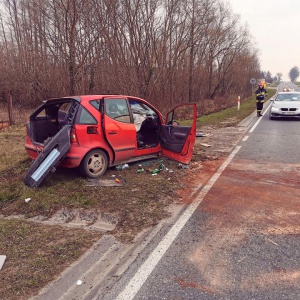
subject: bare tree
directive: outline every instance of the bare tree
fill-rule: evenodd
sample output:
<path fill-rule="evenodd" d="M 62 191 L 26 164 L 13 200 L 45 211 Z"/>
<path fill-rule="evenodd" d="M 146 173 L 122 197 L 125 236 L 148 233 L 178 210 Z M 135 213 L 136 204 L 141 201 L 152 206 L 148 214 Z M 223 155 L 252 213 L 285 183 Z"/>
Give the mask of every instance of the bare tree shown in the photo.
<path fill-rule="evenodd" d="M 216 105 L 224 106 L 232 93 L 247 93 L 249 86 L 249 79 L 259 71 L 259 63 L 256 50 L 251 43 L 251 38 L 246 27 L 241 26 L 239 18 L 232 14 L 229 4 L 216 0 L 102 0 L 59 0 L 55 1 L 43 0 L 2 0 L 4 7 L 0 20 L 1 24 L 0 39 L 2 55 L 0 59 L 0 95 L 7 95 L 6 91 L 10 91 L 16 101 L 32 104 L 48 97 L 92 93 L 104 94 L 108 93 L 131 94 L 145 98 L 162 109 L 183 102 L 196 102 L 205 104 L 204 99 L 216 99 Z"/>

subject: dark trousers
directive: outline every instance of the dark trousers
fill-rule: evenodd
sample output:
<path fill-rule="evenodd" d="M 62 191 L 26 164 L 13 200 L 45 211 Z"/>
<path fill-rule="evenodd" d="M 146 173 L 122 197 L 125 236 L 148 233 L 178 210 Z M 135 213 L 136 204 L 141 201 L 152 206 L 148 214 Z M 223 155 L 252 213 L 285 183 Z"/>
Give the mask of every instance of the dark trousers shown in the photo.
<path fill-rule="evenodd" d="M 257 112 L 260 113 L 262 111 L 263 107 L 263 102 L 259 101 L 256 103 Z"/>

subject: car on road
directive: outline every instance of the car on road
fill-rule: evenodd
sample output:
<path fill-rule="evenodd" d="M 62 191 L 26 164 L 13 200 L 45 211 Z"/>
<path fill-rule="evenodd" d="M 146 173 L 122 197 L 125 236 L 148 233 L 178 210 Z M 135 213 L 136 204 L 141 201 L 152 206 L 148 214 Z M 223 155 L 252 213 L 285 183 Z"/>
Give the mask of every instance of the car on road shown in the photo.
<path fill-rule="evenodd" d="M 29 120 L 26 124 L 26 133 L 25 148 L 28 154 L 34 161 L 24 180 L 26 184 L 32 187 L 37 187 L 51 170 L 58 166 L 69 168 L 79 168 L 83 176 L 90 178 L 97 178 L 106 172 L 107 168 L 117 165 L 160 156 L 165 156 L 185 164 L 189 163 L 192 157 L 196 134 L 196 127 L 197 111 L 196 104 L 190 103 L 184 103 L 176 106 L 170 110 L 164 118 L 157 108 L 145 100 L 137 97 L 122 95 L 84 95 L 80 96 L 65 97 L 46 100 L 30 115 Z M 191 121 L 191 125 L 183 126 L 177 120 L 183 116 L 187 116 Z"/>
<path fill-rule="evenodd" d="M 299 118 L 300 116 L 300 92 L 279 92 L 274 99 L 271 99 L 271 106 L 269 112 L 269 118 L 272 119 L 286 117 L 292 117 Z"/>

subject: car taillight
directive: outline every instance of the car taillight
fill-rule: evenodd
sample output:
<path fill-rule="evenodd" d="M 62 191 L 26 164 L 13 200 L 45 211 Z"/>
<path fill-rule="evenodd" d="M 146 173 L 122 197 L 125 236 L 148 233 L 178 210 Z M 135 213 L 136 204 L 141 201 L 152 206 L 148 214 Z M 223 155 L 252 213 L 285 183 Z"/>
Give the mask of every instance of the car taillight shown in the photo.
<path fill-rule="evenodd" d="M 77 139 L 76 132 L 75 128 L 72 128 L 70 132 L 70 142 L 73 143 L 77 143 L 78 142 Z"/>

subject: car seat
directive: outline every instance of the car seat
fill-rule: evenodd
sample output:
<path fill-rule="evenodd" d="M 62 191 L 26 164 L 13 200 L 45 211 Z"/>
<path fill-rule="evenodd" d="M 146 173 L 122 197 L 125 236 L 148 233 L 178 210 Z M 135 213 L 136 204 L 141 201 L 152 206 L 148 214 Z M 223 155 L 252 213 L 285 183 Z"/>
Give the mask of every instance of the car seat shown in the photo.
<path fill-rule="evenodd" d="M 119 112 L 117 104 L 113 103 L 111 104 L 109 104 L 108 109 L 108 116 L 112 118 L 116 118 L 116 117 L 120 116 L 120 112 Z"/>

